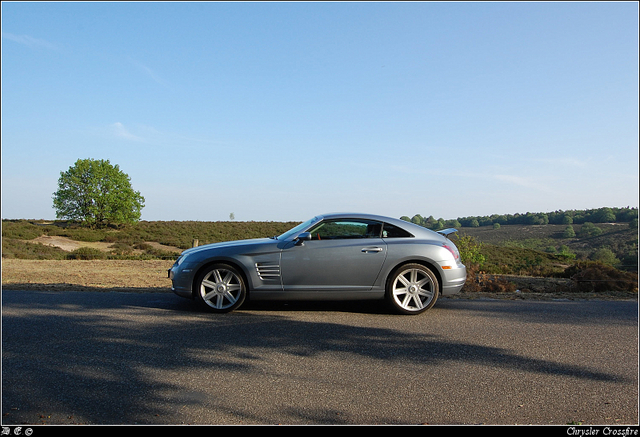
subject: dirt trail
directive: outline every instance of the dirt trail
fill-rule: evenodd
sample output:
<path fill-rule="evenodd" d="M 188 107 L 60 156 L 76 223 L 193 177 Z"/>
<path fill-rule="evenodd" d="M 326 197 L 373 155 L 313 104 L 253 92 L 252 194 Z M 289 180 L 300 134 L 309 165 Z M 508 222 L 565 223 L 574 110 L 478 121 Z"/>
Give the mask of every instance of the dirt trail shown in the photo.
<path fill-rule="evenodd" d="M 32 243 L 39 243 L 48 246 L 58 247 L 59 248 L 66 251 L 72 251 L 80 247 L 94 247 L 106 250 L 111 243 L 83 243 L 69 239 L 70 238 L 59 236 L 41 236 L 31 240 L 26 240 L 27 242 Z"/>
<path fill-rule="evenodd" d="M 67 237 L 59 236 L 50 236 L 44 235 L 31 240 L 21 240 L 28 243 L 36 243 L 59 248 L 65 251 L 71 252 L 81 247 L 88 247 L 97 249 L 106 252 L 111 251 L 113 243 L 103 242 L 86 242 L 73 240 Z M 156 242 L 146 242 L 146 244 L 156 249 L 178 253 L 182 251 L 182 249 L 176 247 L 164 245 Z M 134 250 L 133 253 L 139 253 L 144 252 L 141 250 Z"/>

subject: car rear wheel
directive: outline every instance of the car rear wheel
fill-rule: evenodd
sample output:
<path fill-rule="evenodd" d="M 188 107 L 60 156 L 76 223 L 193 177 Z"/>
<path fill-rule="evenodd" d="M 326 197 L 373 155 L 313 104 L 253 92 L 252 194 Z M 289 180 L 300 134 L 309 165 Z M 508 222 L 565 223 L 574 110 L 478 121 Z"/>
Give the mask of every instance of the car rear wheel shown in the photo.
<path fill-rule="evenodd" d="M 246 286 L 243 277 L 240 272 L 233 267 L 225 264 L 215 264 L 205 269 L 198 277 L 195 290 L 196 298 L 202 305 L 209 310 L 222 313 L 231 311 L 239 307 L 244 302 L 246 295 Z"/>
<path fill-rule="evenodd" d="M 387 300 L 396 311 L 405 314 L 419 314 L 429 309 L 436 303 L 438 296 L 438 282 L 437 278 L 431 270 L 424 266 L 419 264 L 408 264 L 401 267 L 392 274 L 388 280 L 386 290 Z"/>

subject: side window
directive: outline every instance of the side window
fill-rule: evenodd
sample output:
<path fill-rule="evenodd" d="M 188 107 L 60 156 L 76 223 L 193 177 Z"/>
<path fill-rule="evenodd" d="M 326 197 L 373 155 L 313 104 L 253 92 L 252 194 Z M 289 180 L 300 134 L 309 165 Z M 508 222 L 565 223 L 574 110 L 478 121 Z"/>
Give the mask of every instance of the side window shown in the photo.
<path fill-rule="evenodd" d="M 309 231 L 312 235 L 312 240 L 352 239 L 367 238 L 381 238 L 382 223 L 368 220 L 348 220 L 338 220 L 324 221 L 314 227 Z"/>
<path fill-rule="evenodd" d="M 413 237 L 413 235 L 406 231 L 400 228 L 390 224 L 384 223 L 383 231 L 382 236 L 384 238 L 404 238 Z"/>

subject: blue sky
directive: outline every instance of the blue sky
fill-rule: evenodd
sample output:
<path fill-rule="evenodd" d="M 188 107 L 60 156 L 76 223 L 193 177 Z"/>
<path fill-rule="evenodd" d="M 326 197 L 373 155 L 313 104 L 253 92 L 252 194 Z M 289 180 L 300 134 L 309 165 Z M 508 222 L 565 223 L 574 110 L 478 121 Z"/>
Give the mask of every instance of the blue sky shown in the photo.
<path fill-rule="evenodd" d="M 440 218 L 638 205 L 638 6 L 637 2 L 425 3 L 206 3 L 2 2 L 2 218 L 55 219 L 52 198 L 59 176 L 79 159 L 108 159 L 130 176 L 133 188 L 146 197 L 142 220 L 227 220 L 232 212 L 239 221 L 299 221 L 323 212 L 360 211 L 397 217 L 418 214 Z"/>

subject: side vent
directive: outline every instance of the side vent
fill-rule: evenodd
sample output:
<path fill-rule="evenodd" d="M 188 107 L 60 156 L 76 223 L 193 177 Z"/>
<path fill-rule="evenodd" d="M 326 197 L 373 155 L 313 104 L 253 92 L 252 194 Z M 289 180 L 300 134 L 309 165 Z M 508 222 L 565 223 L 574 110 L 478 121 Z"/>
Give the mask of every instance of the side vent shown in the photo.
<path fill-rule="evenodd" d="M 275 279 L 280 277 L 280 266 L 276 264 L 264 263 L 256 263 L 255 265 L 258 275 L 262 280 Z"/>

